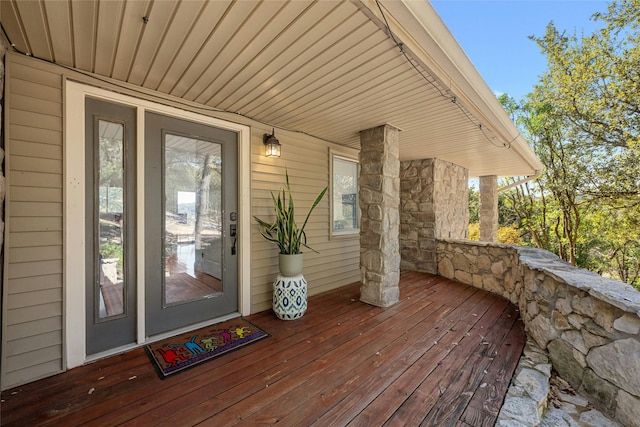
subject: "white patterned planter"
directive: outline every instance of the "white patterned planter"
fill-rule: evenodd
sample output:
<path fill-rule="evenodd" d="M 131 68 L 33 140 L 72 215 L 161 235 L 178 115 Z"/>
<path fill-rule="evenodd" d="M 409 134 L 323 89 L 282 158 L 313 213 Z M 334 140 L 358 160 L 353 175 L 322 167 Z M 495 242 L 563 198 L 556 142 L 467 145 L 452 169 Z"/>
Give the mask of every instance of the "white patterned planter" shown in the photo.
<path fill-rule="evenodd" d="M 307 308 L 307 283 L 303 275 L 298 275 L 289 277 L 278 275 L 273 285 L 273 311 L 279 319 L 286 320 L 293 320 L 302 317 Z"/>

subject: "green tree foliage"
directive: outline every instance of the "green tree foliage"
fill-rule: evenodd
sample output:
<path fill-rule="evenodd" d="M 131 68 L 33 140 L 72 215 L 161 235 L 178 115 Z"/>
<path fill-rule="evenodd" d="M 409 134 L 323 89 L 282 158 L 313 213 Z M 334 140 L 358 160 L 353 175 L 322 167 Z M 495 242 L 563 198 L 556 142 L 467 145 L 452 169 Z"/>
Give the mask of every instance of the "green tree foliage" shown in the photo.
<path fill-rule="evenodd" d="M 564 121 L 562 115 L 538 97 L 542 93 L 535 92 L 518 106 L 517 123 L 546 167 L 536 180 L 522 184 L 504 193 L 504 203 L 499 205 L 501 230 L 510 224 L 518 225 L 519 241 L 509 241 L 507 237 L 499 237 L 499 242 L 531 245 L 551 251 L 570 263 L 628 283 L 640 288 L 640 206 L 632 195 L 617 195 L 614 200 L 609 196 L 599 197 L 588 184 L 599 178 L 593 175 L 599 173 L 589 167 L 593 158 L 602 154 L 596 153 L 597 149 L 582 145 L 571 132 L 571 124 Z M 509 220 L 513 214 L 515 219 Z"/>
<path fill-rule="evenodd" d="M 542 79 L 540 88 L 549 100 L 553 100 L 553 109 L 569 123 L 567 130 L 583 149 L 590 149 L 592 157 L 589 167 L 592 172 L 589 181 L 584 181 L 583 193 L 593 198 L 602 198 L 616 206 L 620 203 L 637 203 L 640 185 L 640 0 L 622 0 L 611 2 L 606 13 L 595 13 L 591 19 L 602 24 L 602 28 L 588 35 L 569 35 L 559 31 L 552 22 L 547 26 L 545 35 L 534 39 L 548 59 L 548 68 Z"/>
<path fill-rule="evenodd" d="M 580 196 L 580 183 L 588 160 L 580 146 L 572 140 L 565 120 L 546 100 L 546 94 L 542 88 L 538 88 L 525 102 L 518 104 L 513 99 L 503 98 L 501 100 L 520 126 L 522 132 L 528 139 L 537 155 L 546 166 L 541 175 L 535 182 L 518 186 L 506 194 L 508 200 L 507 207 L 511 208 L 521 227 L 528 232 L 529 239 L 538 247 L 555 252 L 562 258 L 575 265 L 579 231 L 583 209 L 589 203 Z"/>
<path fill-rule="evenodd" d="M 633 285 L 640 290 L 640 210 L 637 206 L 630 209 L 609 209 L 605 206 L 601 210 L 596 210 L 585 218 L 586 225 L 583 245 L 587 268 L 600 274 L 608 276 Z"/>
<path fill-rule="evenodd" d="M 480 195 L 479 191 L 474 187 L 470 187 L 468 193 L 468 202 L 470 218 L 469 220 L 470 224 L 477 223 L 479 222 L 480 200 Z"/>
<path fill-rule="evenodd" d="M 520 103 L 505 95 L 500 100 L 545 166 L 539 178 L 506 192 L 505 207 L 510 208 L 522 233 L 523 243 L 550 250 L 571 263 L 640 287 L 640 30 L 640 0 L 619 0 L 610 4 L 606 13 L 595 14 L 593 19 L 603 23 L 602 28 L 589 35 L 567 35 L 558 31 L 550 22 L 543 37 L 533 38 L 547 57 L 548 68 L 533 92 Z"/>
<path fill-rule="evenodd" d="M 498 243 L 520 245 L 524 244 L 521 237 L 522 232 L 519 228 L 517 223 L 513 223 L 506 226 L 502 226 L 498 228 L 497 233 L 497 239 Z M 479 239 L 479 222 L 470 223 L 468 227 L 468 239 L 478 241 Z"/>
<path fill-rule="evenodd" d="M 469 224 L 468 229 L 468 239 L 471 240 L 478 241 L 479 239 L 479 224 L 478 222 L 474 222 Z"/>
<path fill-rule="evenodd" d="M 521 232 L 519 229 L 518 225 L 514 223 L 508 226 L 503 226 L 498 228 L 497 233 L 497 239 L 499 243 L 518 245 L 522 245 Z"/>

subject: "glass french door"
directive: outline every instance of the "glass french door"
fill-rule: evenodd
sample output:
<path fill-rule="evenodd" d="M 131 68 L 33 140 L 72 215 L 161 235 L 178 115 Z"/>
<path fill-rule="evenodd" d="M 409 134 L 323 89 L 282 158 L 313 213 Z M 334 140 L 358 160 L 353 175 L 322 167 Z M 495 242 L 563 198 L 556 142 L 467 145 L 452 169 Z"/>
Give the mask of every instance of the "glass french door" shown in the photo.
<path fill-rule="evenodd" d="M 86 354 L 92 354 L 136 342 L 136 273 L 135 228 L 136 207 L 135 198 L 135 180 L 136 114 L 134 108 L 87 98 L 85 104 L 85 145 L 86 195 L 85 214 L 87 219 L 85 231 L 86 251 Z"/>
<path fill-rule="evenodd" d="M 154 113 L 147 112 L 145 116 L 145 288 L 146 335 L 151 336 L 235 312 L 238 308 L 237 259 L 237 133 Z"/>
<path fill-rule="evenodd" d="M 89 355 L 136 343 L 139 311 L 137 300 L 139 286 L 144 286 L 145 335 L 150 336 L 217 318 L 238 311 L 237 254 L 237 133 L 222 129 L 148 112 L 144 121 L 144 152 L 136 153 L 137 108 L 87 97 L 85 103 L 85 186 L 86 350 Z M 138 228 L 144 227 L 144 256 L 136 253 Z M 138 195 L 136 177 L 141 171 L 144 179 L 144 195 Z M 136 283 L 138 268 L 144 268 L 145 283 Z M 138 156 L 144 156 L 144 171 L 137 170 Z M 137 211 L 144 207 L 144 220 L 138 223 Z"/>

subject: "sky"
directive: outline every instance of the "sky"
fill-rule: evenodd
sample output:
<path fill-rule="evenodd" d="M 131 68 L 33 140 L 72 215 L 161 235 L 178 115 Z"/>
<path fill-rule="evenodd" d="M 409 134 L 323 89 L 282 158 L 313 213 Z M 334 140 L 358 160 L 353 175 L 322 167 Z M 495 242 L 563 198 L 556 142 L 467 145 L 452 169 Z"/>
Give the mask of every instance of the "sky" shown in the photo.
<path fill-rule="evenodd" d="M 559 30 L 563 30 L 570 34 L 588 34 L 601 25 L 590 20 L 590 16 L 597 11 L 606 12 L 607 1 L 591 0 L 431 0 L 431 3 L 495 94 L 507 93 L 518 101 L 530 92 L 546 68 L 546 58 L 542 54 L 534 41 L 529 40 L 528 35 L 543 36 L 548 23 L 552 21 Z"/>

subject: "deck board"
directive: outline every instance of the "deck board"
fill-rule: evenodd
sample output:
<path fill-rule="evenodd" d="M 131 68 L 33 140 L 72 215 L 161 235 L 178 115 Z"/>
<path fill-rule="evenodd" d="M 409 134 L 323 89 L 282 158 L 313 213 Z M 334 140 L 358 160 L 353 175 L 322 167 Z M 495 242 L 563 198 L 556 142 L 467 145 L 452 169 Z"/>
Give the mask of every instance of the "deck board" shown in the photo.
<path fill-rule="evenodd" d="M 143 350 L 137 349 L 83 366 L 55 376 L 2 393 L 2 425 L 74 425 L 89 424 L 93 426 L 133 425 L 263 425 L 267 424 L 332 426 L 415 425 L 493 425 L 524 344 L 524 330 L 516 308 L 500 297 L 441 277 L 422 273 L 406 272 L 401 275 L 400 303 L 385 309 L 359 302 L 359 283 L 311 297 L 306 315 L 296 321 L 280 321 L 269 311 L 249 316 L 249 320 L 271 334 L 269 338 L 164 380 L 159 379 Z"/>

